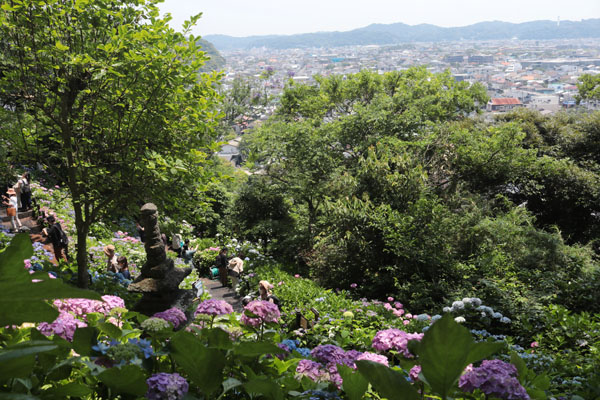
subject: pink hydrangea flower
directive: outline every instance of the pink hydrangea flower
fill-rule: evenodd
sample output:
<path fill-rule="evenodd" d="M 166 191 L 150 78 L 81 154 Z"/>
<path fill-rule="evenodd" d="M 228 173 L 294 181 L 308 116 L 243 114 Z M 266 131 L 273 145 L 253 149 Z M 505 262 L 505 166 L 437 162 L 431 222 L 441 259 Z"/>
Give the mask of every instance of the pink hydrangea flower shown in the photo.
<path fill-rule="evenodd" d="M 93 300 L 78 298 L 58 299 L 53 302 L 54 306 L 61 312 L 71 312 L 76 316 L 85 319 L 87 314 L 95 312 L 104 314 L 105 316 L 109 314 L 112 309 L 117 308 L 125 308 L 125 303 L 119 296 L 106 295 L 101 297 L 102 301 Z"/>
<path fill-rule="evenodd" d="M 299 274 L 295 274 L 294 277 L 296 278 L 300 278 L 300 275 Z"/>
<path fill-rule="evenodd" d="M 409 377 L 414 381 L 418 381 L 419 379 L 419 375 L 421 371 L 421 366 L 419 365 L 414 365 L 409 372 Z"/>
<path fill-rule="evenodd" d="M 394 311 L 393 309 L 393 313 L 396 317 L 400 317 L 406 312 L 402 309 L 395 309 Z"/>
<path fill-rule="evenodd" d="M 395 302 L 394 305 L 395 308 L 397 309 L 401 309 L 403 308 L 403 304 L 399 302 Z"/>
<path fill-rule="evenodd" d="M 68 341 L 72 341 L 75 330 L 79 327 L 87 327 L 86 323 L 76 318 L 71 313 L 65 312 L 61 312 L 54 322 L 51 323 L 43 322 L 39 324 L 37 329 L 45 336 L 57 335 Z"/>
<path fill-rule="evenodd" d="M 386 366 L 389 366 L 389 362 L 387 358 L 387 357 L 375 353 L 365 352 L 356 358 L 356 361 L 362 360 L 366 360 L 376 362 L 382 364 Z"/>
<path fill-rule="evenodd" d="M 243 324 L 254 327 L 260 326 L 262 323 L 277 322 L 280 317 L 280 312 L 277 306 L 273 303 L 267 301 L 255 300 L 247 304 L 244 309 L 256 315 L 256 317 L 251 317 L 245 314 L 247 313 L 242 314 L 241 321 Z"/>
<path fill-rule="evenodd" d="M 423 337 L 423 333 L 409 333 L 396 329 L 386 329 L 378 332 L 373 339 L 372 343 L 372 347 L 378 351 L 382 352 L 394 349 L 400 353 L 405 357 L 412 358 L 413 356 L 408 349 L 408 342 L 411 340 L 416 340 L 420 341 Z"/>
<path fill-rule="evenodd" d="M 388 303 L 389 302 L 393 302 L 394 300 L 394 298 L 390 296 L 390 297 L 387 298 Z"/>
<path fill-rule="evenodd" d="M 536 341 L 535 341 L 531 343 L 530 346 L 531 348 L 535 348 L 539 346 L 539 343 Z"/>

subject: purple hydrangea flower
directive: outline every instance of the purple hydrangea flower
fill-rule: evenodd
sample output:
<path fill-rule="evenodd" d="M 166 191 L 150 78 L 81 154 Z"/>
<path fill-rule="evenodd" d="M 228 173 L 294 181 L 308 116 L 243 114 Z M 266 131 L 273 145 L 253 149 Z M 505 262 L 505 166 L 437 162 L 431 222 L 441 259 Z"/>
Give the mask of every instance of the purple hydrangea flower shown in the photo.
<path fill-rule="evenodd" d="M 472 392 L 477 388 L 487 395 L 507 400 L 529 400 L 530 398 L 525 389 L 522 387 L 517 378 L 518 374 L 516 367 L 509 363 L 504 362 L 500 360 L 484 360 L 480 367 L 474 369 L 461 376 L 459 382 L 459 388 L 466 392 Z"/>
<path fill-rule="evenodd" d="M 167 373 L 157 373 L 147 379 L 148 390 L 146 394 L 146 398 L 152 400 L 180 400 L 188 393 L 189 385 L 185 378 L 176 373 L 171 374 Z"/>
<path fill-rule="evenodd" d="M 354 363 L 363 353 L 359 351 L 355 350 L 350 350 L 345 352 L 342 362 L 346 365 L 353 368 L 357 368 L 356 367 Z"/>
<path fill-rule="evenodd" d="M 169 322 L 173 325 L 175 329 L 185 323 L 187 319 L 182 311 L 177 308 L 173 307 L 162 312 L 156 313 L 152 317 L 160 318 Z"/>
<path fill-rule="evenodd" d="M 314 348 L 311 352 L 311 356 L 319 361 L 324 364 L 332 363 L 341 364 L 345 364 L 344 362 L 346 359 L 346 352 L 341 348 L 337 346 L 329 344 L 324 345 L 320 345 Z"/>
<path fill-rule="evenodd" d="M 322 380 L 323 376 L 323 372 L 321 370 L 321 364 L 310 360 L 300 360 L 296 369 L 296 374 L 297 372 L 299 378 L 305 376 L 314 381 L 318 381 Z"/>
<path fill-rule="evenodd" d="M 199 304 L 193 316 L 200 314 L 204 314 L 213 316 L 229 314 L 233 313 L 233 309 L 231 305 L 225 301 L 213 299 L 209 299 L 204 301 Z"/>
<path fill-rule="evenodd" d="M 280 313 L 278 307 L 273 303 L 267 301 L 255 300 L 247 304 L 244 309 L 256 315 L 258 317 L 249 317 L 246 313 L 242 314 L 241 321 L 243 324 L 254 327 L 260 326 L 262 322 L 263 323 L 273 322 L 277 322 L 280 317 Z"/>
<path fill-rule="evenodd" d="M 65 312 L 61 312 L 54 322 L 51 323 L 43 322 L 39 324 L 37 329 L 46 336 L 57 335 L 68 341 L 72 341 L 75 330 L 79 327 L 87 327 L 86 323 L 76 318 L 71 313 Z"/>
<path fill-rule="evenodd" d="M 413 356 L 408 349 L 407 345 L 410 340 L 421 340 L 424 334 L 422 333 L 409 333 L 396 329 L 386 329 L 378 332 L 373 339 L 372 344 L 373 348 L 379 351 L 386 351 L 392 349 L 394 349 L 402 354 L 405 358 L 412 358 Z"/>

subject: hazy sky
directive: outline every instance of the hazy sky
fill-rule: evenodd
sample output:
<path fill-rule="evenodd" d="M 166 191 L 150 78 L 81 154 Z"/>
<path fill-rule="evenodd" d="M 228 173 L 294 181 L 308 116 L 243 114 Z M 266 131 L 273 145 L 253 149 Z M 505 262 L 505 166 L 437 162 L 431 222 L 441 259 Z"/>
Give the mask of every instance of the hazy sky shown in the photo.
<path fill-rule="evenodd" d="M 175 28 L 179 28 L 184 20 L 195 13 L 203 12 L 203 16 L 199 22 L 194 33 L 202 35 L 213 34 L 224 34 L 238 36 L 273 34 L 289 34 L 321 31 L 348 30 L 361 27 L 374 23 L 391 23 L 400 22 L 412 25 L 427 23 L 446 27 L 467 25 L 478 22 L 494 20 L 513 22 L 521 22 L 545 19 L 578 20 L 590 18 L 600 18 L 600 0 L 398 0 L 302 0 L 298 1 L 276 0 L 166 0 L 160 7 L 162 11 L 171 13 L 173 17 L 171 25 Z"/>

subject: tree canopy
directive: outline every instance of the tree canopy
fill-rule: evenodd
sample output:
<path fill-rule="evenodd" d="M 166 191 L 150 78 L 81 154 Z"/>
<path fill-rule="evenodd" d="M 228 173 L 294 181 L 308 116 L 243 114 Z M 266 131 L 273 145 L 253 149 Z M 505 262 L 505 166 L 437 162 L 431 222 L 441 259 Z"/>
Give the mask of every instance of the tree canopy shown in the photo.
<path fill-rule="evenodd" d="M 201 200 L 202 185 L 191 183 L 205 180 L 202 166 L 209 152 L 218 112 L 215 107 L 217 96 L 214 86 L 218 73 L 200 74 L 199 69 L 207 59 L 190 30 L 199 15 L 184 24 L 182 34 L 168 26 L 169 18 L 160 17 L 156 0 L 141 1 L 115 0 L 92 1 L 80 0 L 54 0 L 43 2 L 26 0 L 3 4 L 0 14 L 0 31 L 5 50 L 1 60 L 0 97 L 12 110 L 32 117 L 32 124 L 7 138 L 14 152 L 19 154 L 20 161 L 40 162 L 61 182 L 67 184 L 72 196 L 78 235 L 79 284 L 87 284 L 85 240 L 91 224 L 105 214 L 133 211 L 138 203 L 149 200 L 160 202 L 177 201 L 174 192 Z"/>

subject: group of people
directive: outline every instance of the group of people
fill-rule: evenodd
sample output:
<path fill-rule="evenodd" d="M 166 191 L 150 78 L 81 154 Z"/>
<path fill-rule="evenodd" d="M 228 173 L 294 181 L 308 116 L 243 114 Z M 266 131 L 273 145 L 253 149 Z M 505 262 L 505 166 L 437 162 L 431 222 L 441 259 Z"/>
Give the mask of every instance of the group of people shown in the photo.
<path fill-rule="evenodd" d="M 107 258 L 107 271 L 115 274 L 118 278 L 130 281 L 132 277 L 128 267 L 128 261 L 126 257 L 122 256 L 116 257 L 116 250 L 114 245 L 108 245 L 103 248 L 103 251 Z"/>
<path fill-rule="evenodd" d="M 216 259 L 216 265 L 219 270 L 219 278 L 221 283 L 224 287 L 228 285 L 228 278 L 231 278 L 232 284 L 232 288 L 236 291 L 240 276 L 243 271 L 243 256 L 241 253 L 230 259 L 227 257 L 228 249 L 224 247 L 220 249 L 219 254 Z"/>
<path fill-rule="evenodd" d="M 19 211 L 26 211 L 31 209 L 31 203 L 32 199 L 30 183 L 30 176 L 29 172 L 25 172 L 19 179 L 16 184 L 8 188 L 5 195 L 2 196 L 2 202 L 7 208 L 7 216 L 10 216 L 11 227 L 13 231 L 19 230 L 22 228 L 22 224 L 18 217 Z"/>

